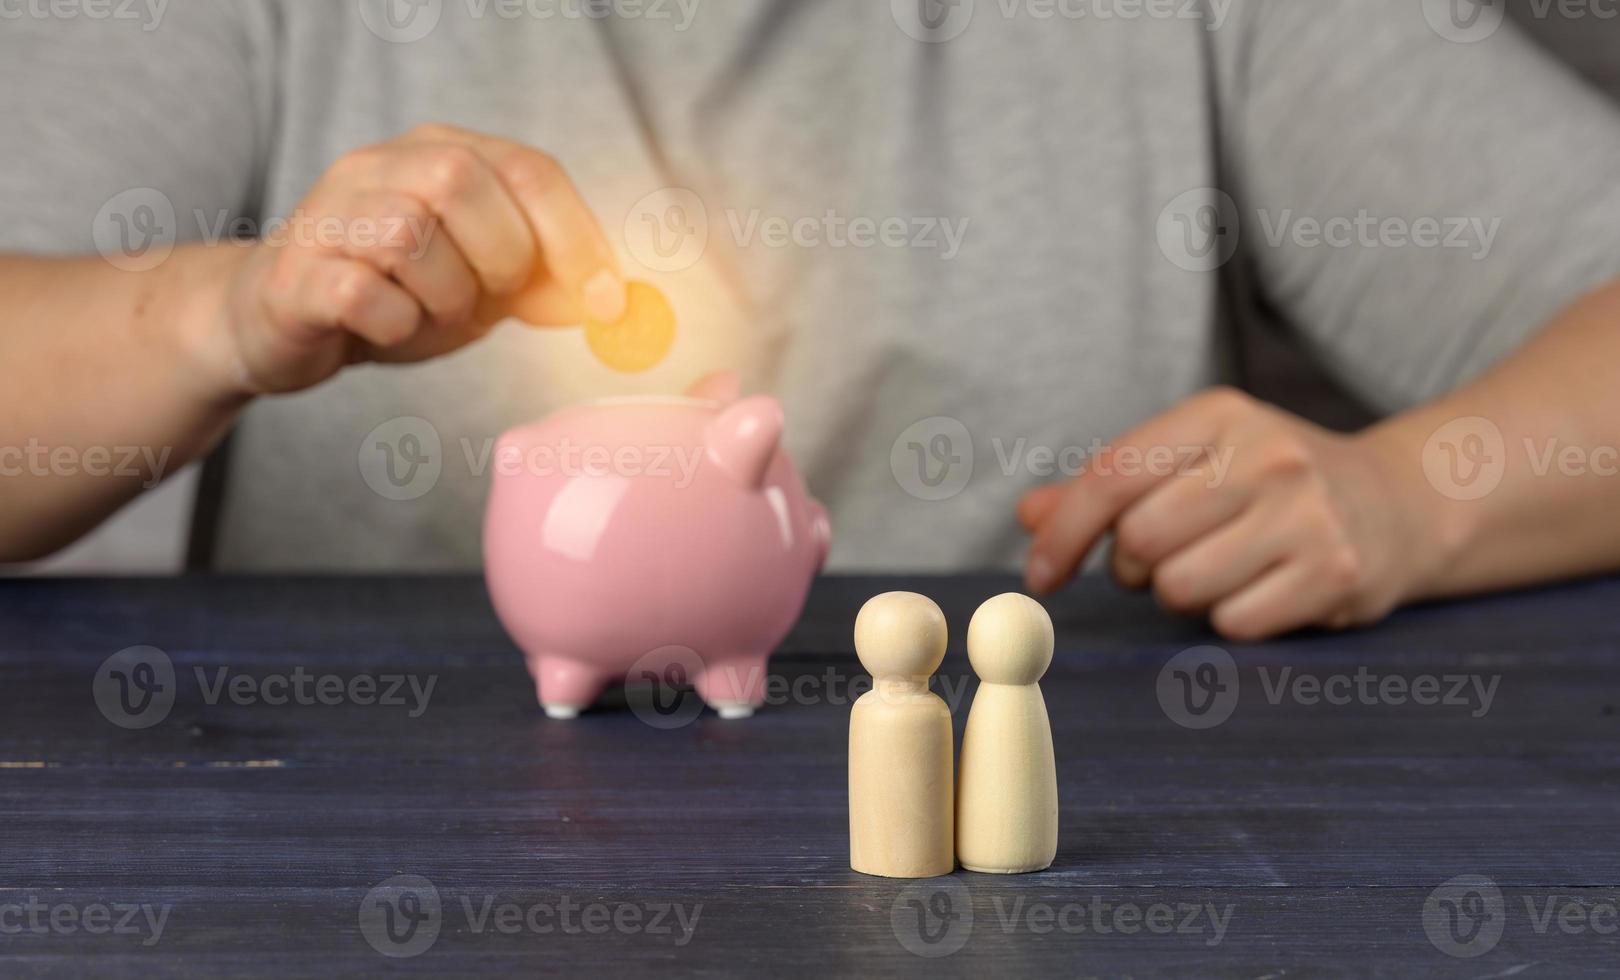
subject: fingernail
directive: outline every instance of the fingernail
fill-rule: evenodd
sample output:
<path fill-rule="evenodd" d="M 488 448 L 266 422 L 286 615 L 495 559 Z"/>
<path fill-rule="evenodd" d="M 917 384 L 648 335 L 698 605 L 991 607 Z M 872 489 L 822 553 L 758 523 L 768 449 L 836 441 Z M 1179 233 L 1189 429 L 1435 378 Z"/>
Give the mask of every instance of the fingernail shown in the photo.
<path fill-rule="evenodd" d="M 583 299 L 586 311 L 591 318 L 606 323 L 614 323 L 625 315 L 627 304 L 626 288 L 623 281 L 609 270 L 601 270 L 586 283 L 583 290 Z"/>
<path fill-rule="evenodd" d="M 1055 574 L 1052 564 L 1042 555 L 1033 555 L 1029 558 L 1026 570 L 1026 583 L 1033 592 L 1044 594 L 1051 592 L 1055 584 L 1054 580 Z"/>

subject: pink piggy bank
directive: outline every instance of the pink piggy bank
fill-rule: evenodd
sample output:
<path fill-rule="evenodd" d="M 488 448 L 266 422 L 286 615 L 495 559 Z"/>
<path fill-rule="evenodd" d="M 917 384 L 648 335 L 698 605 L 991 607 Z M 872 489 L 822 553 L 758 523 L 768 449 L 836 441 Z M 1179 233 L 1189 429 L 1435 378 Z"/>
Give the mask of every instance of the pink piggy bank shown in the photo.
<path fill-rule="evenodd" d="M 727 719 L 748 717 L 763 702 L 766 659 L 794 624 L 831 541 L 825 509 L 810 497 L 780 445 L 784 420 L 779 402 L 766 396 L 738 400 L 736 377 L 722 374 L 701 381 L 686 397 L 610 399 L 573 406 L 502 436 L 492 457 L 495 474 L 483 532 L 486 581 L 498 617 L 523 651 L 543 709 L 551 718 L 570 719 L 594 702 L 606 686 L 645 669 L 661 673 L 677 659 L 684 664 L 701 699 Z"/>

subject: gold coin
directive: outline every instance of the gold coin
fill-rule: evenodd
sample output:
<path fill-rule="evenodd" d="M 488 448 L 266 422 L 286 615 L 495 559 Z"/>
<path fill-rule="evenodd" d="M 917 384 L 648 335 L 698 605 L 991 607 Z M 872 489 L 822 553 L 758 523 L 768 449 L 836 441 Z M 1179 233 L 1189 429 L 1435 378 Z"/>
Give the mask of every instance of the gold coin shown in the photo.
<path fill-rule="evenodd" d="M 657 288 L 644 282 L 632 281 L 627 284 L 627 300 L 625 312 L 617 322 L 609 323 L 588 319 L 585 325 L 586 338 L 589 348 L 600 361 L 618 371 L 629 373 L 646 371 L 662 362 L 673 346 L 676 326 L 674 312 L 668 301 Z"/>

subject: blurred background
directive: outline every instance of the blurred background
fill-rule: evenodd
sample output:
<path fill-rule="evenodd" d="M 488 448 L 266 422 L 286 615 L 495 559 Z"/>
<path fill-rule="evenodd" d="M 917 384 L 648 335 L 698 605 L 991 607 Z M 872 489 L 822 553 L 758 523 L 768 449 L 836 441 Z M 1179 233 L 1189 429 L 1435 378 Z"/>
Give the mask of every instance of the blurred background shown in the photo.
<path fill-rule="evenodd" d="M 197 465 L 178 474 L 156 492 L 147 494 L 82 541 L 47 561 L 27 566 L 0 566 L 0 574 L 44 575 L 55 574 L 170 574 L 202 566 L 207 552 L 205 540 L 214 505 L 211 468 Z M 1344 430 L 1355 430 L 1370 421 L 1374 415 L 1314 366 L 1264 308 L 1246 310 L 1237 327 L 1243 385 L 1258 396 L 1325 425 Z M 1546 16 L 1547 9 L 1556 9 L 1556 0 L 1502 0 L 1519 28 L 1597 89 L 1620 103 L 1620 5 L 1609 8 L 1613 16 L 1572 18 Z"/>
<path fill-rule="evenodd" d="M 1240 326 L 1248 385 L 1256 394 L 1325 425 L 1346 430 L 1360 428 L 1374 417 L 1317 368 L 1262 311 L 1258 311 Z M 1509 16 L 1523 31 L 1610 98 L 1620 103 L 1620 6 L 1611 20 L 1551 17 L 1538 13 L 1546 8 L 1545 0 L 1505 0 Z"/>

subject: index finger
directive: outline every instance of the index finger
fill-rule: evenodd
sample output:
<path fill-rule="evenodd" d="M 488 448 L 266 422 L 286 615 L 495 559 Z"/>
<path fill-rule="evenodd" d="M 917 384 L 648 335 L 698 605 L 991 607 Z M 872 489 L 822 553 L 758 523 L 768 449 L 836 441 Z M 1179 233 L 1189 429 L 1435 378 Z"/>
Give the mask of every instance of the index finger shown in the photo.
<path fill-rule="evenodd" d="M 1062 497 L 1036 529 L 1026 566 L 1027 585 L 1037 593 L 1052 592 L 1072 577 L 1103 534 L 1125 510 L 1159 484 L 1175 474 L 1176 469 L 1140 465 L 1120 466 L 1121 456 L 1131 452 L 1141 462 L 1158 447 L 1207 446 L 1216 441 L 1226 416 L 1219 395 L 1204 395 L 1187 400 L 1132 430 L 1087 462 L 1085 470 L 1066 487 Z"/>

